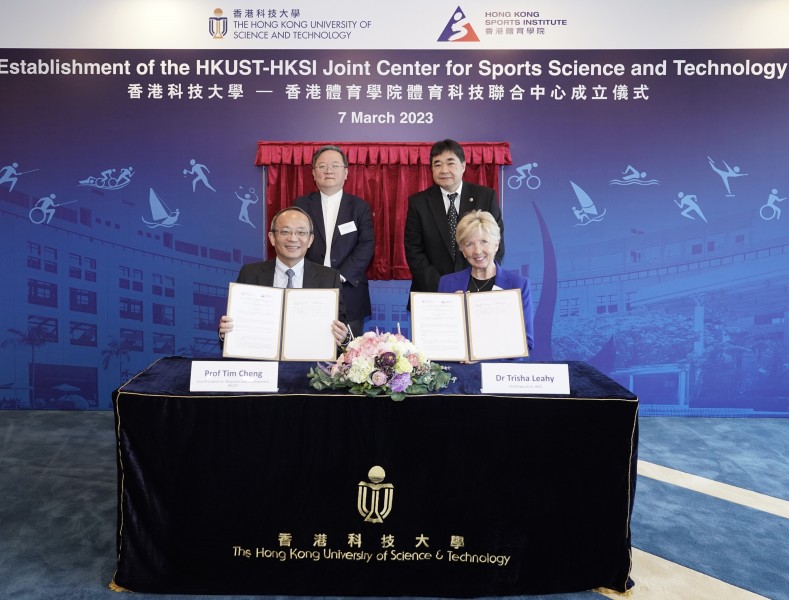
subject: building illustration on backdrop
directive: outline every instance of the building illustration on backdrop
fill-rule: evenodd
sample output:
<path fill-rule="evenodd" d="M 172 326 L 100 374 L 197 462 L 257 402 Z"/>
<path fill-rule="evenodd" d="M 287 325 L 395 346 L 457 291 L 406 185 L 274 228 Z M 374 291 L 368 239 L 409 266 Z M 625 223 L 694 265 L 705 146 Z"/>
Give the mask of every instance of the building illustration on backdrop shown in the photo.
<path fill-rule="evenodd" d="M 717 220 L 702 236 L 691 225 L 667 228 L 652 234 L 632 230 L 621 238 L 592 246 L 563 244 L 557 250 L 550 360 L 590 360 L 613 335 L 614 355 L 608 373 L 641 395 L 644 414 L 753 414 L 787 410 L 766 392 L 779 384 L 787 337 L 785 313 L 788 237 L 765 227 L 758 210 Z M 220 357 L 215 327 L 226 306 L 228 281 L 234 281 L 241 264 L 259 259 L 238 248 L 203 245 L 182 228 L 152 228 L 147 220 L 120 219 L 112 212 L 75 204 L 59 207 L 50 223 L 42 227 L 28 217 L 39 200 L 25 193 L 21 184 L 13 190 L 0 186 L 0 213 L 6 222 L 13 221 L 14 236 L 6 236 L 3 250 L 20 285 L 6 286 L 6 302 L 18 308 L 4 327 L 5 356 L 0 393 L 4 408 L 25 407 L 71 409 L 109 408 L 111 390 L 160 357 L 175 354 L 199 357 Z M 372 282 L 373 313 L 366 327 L 409 332 L 409 313 L 405 310 L 408 281 Z M 530 277 L 536 307 L 545 293 L 543 256 L 532 255 L 520 265 L 504 264 Z M 734 401 L 716 402 L 716 390 L 731 395 L 731 385 L 753 394 L 764 389 L 765 404 L 749 408 Z M 162 203 L 159 223 L 178 215 Z M 151 209 L 160 199 L 150 187 Z M 145 213 L 144 201 L 134 208 Z M 778 274 L 784 285 L 774 285 Z"/>

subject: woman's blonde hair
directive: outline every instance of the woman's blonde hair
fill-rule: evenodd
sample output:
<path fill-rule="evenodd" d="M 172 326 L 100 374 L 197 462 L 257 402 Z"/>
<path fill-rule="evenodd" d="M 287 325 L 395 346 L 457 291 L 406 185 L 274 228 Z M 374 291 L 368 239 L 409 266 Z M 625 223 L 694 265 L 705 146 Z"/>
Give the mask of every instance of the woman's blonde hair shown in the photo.
<path fill-rule="evenodd" d="M 479 232 L 486 234 L 493 241 L 500 242 L 501 234 L 498 224 L 492 215 L 488 212 L 480 210 L 476 210 L 465 213 L 460 220 L 457 225 L 455 237 L 459 248 L 463 245 L 464 241 L 474 233 Z"/>

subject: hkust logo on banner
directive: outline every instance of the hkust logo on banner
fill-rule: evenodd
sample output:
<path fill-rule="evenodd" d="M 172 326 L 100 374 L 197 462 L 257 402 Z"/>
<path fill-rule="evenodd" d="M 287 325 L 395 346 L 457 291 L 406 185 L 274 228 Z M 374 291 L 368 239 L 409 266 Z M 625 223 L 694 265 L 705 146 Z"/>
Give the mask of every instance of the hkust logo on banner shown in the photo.
<path fill-rule="evenodd" d="M 358 485 L 357 506 L 360 515 L 364 518 L 364 522 L 382 523 L 392 510 L 394 487 L 392 483 L 382 483 L 386 475 L 385 470 L 379 466 L 373 466 L 368 473 L 369 482 L 360 481 Z"/>
<path fill-rule="evenodd" d="M 228 18 L 223 16 L 223 10 L 217 7 L 214 11 L 214 16 L 208 19 L 208 27 L 210 35 L 215 39 L 223 39 L 226 34 L 227 36 L 228 28 Z"/>

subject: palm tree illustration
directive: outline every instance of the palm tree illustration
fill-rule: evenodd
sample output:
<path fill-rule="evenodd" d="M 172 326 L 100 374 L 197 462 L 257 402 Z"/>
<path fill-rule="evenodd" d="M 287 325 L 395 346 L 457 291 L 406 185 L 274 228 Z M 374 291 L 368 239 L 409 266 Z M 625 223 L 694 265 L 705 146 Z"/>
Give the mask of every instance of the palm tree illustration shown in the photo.
<path fill-rule="evenodd" d="M 105 349 L 102 350 L 102 365 L 105 371 L 108 369 L 112 361 L 117 357 L 119 372 L 119 381 L 123 384 L 123 365 L 124 361 L 129 359 L 129 354 L 132 349 L 131 344 L 126 340 L 119 341 L 113 337 Z"/>
<path fill-rule="evenodd" d="M 193 342 L 187 346 L 181 347 L 177 351 L 180 355 L 192 358 L 200 358 L 206 356 L 206 355 L 201 346 Z"/>
<path fill-rule="evenodd" d="M 27 332 L 11 328 L 6 331 L 16 336 L 5 340 L 0 345 L 7 348 L 9 345 L 18 346 L 29 346 L 31 349 L 31 364 L 32 369 L 31 402 L 35 402 L 36 395 L 35 391 L 36 379 L 36 349 L 50 341 L 50 334 L 40 325 L 28 328 Z"/>

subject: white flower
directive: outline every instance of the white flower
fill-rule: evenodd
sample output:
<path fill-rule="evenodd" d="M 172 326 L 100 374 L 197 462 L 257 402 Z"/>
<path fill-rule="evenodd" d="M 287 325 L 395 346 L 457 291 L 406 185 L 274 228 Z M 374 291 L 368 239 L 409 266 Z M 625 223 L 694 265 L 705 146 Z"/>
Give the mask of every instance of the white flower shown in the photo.
<path fill-rule="evenodd" d="M 374 369 L 374 361 L 372 357 L 362 356 L 358 356 L 354 361 L 347 374 L 348 378 L 355 383 L 364 383 L 369 379 L 370 375 Z"/>
<path fill-rule="evenodd" d="M 404 356 L 400 356 L 397 361 L 394 367 L 395 372 L 400 373 L 410 373 L 413 367 L 408 359 Z"/>

